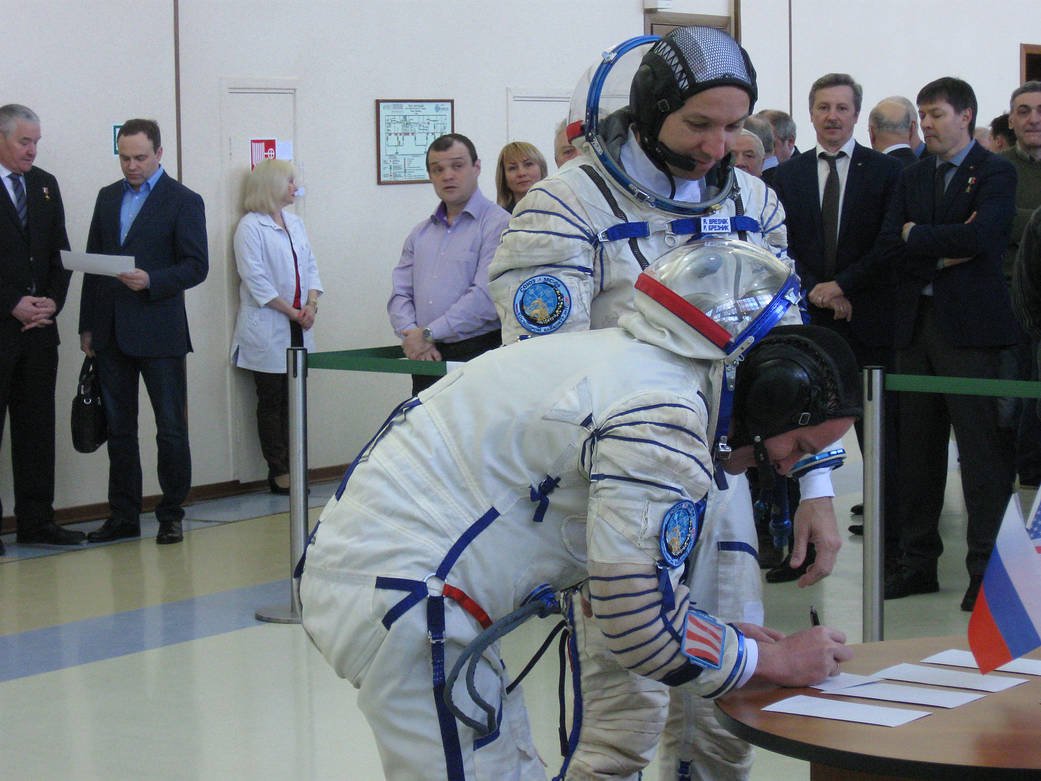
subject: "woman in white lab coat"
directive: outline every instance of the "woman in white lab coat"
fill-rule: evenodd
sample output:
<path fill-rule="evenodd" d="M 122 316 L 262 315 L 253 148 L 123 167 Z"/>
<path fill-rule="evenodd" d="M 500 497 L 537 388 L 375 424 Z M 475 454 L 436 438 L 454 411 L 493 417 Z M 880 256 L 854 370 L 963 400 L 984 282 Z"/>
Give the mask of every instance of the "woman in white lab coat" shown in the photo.
<path fill-rule="evenodd" d="M 234 234 L 234 250 L 240 279 L 240 307 L 231 346 L 232 364 L 253 373 L 258 395 L 257 418 L 261 449 L 268 466 L 268 483 L 273 494 L 288 494 L 288 385 L 286 377 L 286 349 L 292 345 L 314 350 L 313 328 L 318 310 L 318 298 L 323 291 L 316 262 L 302 220 L 284 208 L 294 203 L 297 190 L 294 165 L 285 160 L 266 160 L 257 164 L 247 179 L 244 201 L 245 214 L 241 219 Z"/>

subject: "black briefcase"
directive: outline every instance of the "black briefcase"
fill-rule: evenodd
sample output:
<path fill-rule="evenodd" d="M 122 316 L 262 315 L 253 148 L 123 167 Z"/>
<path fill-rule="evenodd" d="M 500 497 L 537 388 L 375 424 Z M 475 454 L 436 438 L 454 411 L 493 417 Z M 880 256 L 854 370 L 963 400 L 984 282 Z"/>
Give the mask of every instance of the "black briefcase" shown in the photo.
<path fill-rule="evenodd" d="M 107 424 L 101 397 L 100 384 L 92 357 L 86 356 L 82 365 L 77 388 L 77 394 L 72 403 L 71 420 L 71 431 L 74 448 L 79 452 L 90 453 L 98 449 L 107 439 Z"/>

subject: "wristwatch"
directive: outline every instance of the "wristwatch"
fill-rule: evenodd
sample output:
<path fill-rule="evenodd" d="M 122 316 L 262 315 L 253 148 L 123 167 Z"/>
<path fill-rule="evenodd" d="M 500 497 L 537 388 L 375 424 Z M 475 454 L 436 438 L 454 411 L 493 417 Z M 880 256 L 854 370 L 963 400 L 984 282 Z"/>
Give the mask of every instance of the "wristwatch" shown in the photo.
<path fill-rule="evenodd" d="M 432 335 L 431 331 L 429 327 L 422 329 L 422 338 L 426 341 L 430 343 L 434 343 L 435 341 Z"/>
<path fill-rule="evenodd" d="M 318 314 L 318 302 L 317 298 L 313 298 L 308 300 L 306 304 L 313 308 L 314 314 Z"/>

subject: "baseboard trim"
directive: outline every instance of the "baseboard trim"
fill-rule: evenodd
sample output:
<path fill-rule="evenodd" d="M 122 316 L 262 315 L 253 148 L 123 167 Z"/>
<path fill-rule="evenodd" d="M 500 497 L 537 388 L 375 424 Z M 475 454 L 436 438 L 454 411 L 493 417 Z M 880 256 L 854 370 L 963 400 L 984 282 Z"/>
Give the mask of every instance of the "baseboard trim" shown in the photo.
<path fill-rule="evenodd" d="M 197 502 L 269 490 L 267 479 L 247 482 L 236 480 L 191 487 L 185 505 L 190 505 Z M 71 524 L 106 518 L 108 511 L 107 502 L 55 509 L 55 522 L 60 525 Z M 347 464 L 309 469 L 308 474 L 309 482 L 323 482 L 337 479 L 343 475 L 347 467 Z M 15 519 L 13 515 L 4 517 L 0 523 L 0 533 L 10 533 L 15 531 Z M 153 511 L 160 500 L 161 495 L 153 495 L 143 498 L 143 512 Z"/>

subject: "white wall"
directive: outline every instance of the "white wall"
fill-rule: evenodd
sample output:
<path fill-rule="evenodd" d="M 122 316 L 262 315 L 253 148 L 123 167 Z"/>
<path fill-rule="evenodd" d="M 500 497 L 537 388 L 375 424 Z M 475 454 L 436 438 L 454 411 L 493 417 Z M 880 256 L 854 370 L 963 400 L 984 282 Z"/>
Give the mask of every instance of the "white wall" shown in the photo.
<path fill-rule="evenodd" d="M 957 76 L 972 84 L 979 103 L 979 124 L 988 124 L 992 118 L 1008 110 L 1009 95 L 1019 83 L 1019 43 L 1041 43 L 1041 23 L 1036 4 L 1025 0 L 1005 0 L 987 11 L 976 3 L 947 0 L 923 0 L 910 4 L 884 0 L 868 3 L 836 3 L 831 0 L 792 0 L 793 117 L 799 127 L 797 145 L 804 150 L 816 143 L 808 112 L 808 88 L 817 77 L 829 72 L 849 72 L 865 88 L 862 112 L 855 133 L 856 140 L 868 145 L 867 114 L 881 98 L 900 93 L 914 102 L 918 89 L 940 76 Z M 787 75 L 787 20 L 783 3 L 776 0 L 741 0 L 743 41 L 760 75 L 760 108 L 785 108 L 788 104 Z"/>
<path fill-rule="evenodd" d="M 221 171 L 221 84 L 234 79 L 291 80 L 298 86 L 295 153 L 304 170 L 308 192 L 302 209 L 327 289 L 316 330 L 320 351 L 394 343 L 385 312 L 390 275 L 406 233 L 435 206 L 431 185 L 376 186 L 374 99 L 379 98 L 455 98 L 456 129 L 474 139 L 483 161 L 482 190 L 491 195 L 496 152 L 507 139 L 508 95 L 512 92 L 566 94 L 599 53 L 644 29 L 641 0 L 528 0 L 522 4 L 489 3 L 484 0 L 387 0 L 377 3 L 312 0 L 290 3 L 267 0 L 179 0 L 184 183 L 202 194 L 208 206 L 211 277 L 187 295 L 195 353 L 189 357 L 189 401 L 195 485 L 264 476 L 254 438 L 237 455 L 233 404 L 253 403 L 250 385 L 227 365 L 227 348 L 236 296 Z M 30 5 L 4 0 L 5 29 L 24 33 L 6 38 L 5 66 L 0 76 L 0 102 L 24 102 L 42 115 L 43 136 L 38 163 L 59 177 L 73 247 L 83 249 L 96 190 L 120 175 L 111 150 L 111 125 L 132 116 L 156 117 L 164 130 L 165 166 L 176 173 L 173 0 L 44 0 Z M 891 92 L 913 96 L 924 82 L 941 75 L 960 75 L 976 87 L 984 121 L 1001 112 L 1018 78 L 1018 43 L 1041 41 L 1034 1 L 1007 0 L 1000 14 L 981 15 L 973 3 L 921 0 L 912 7 L 884 0 L 869 5 L 793 0 L 794 110 L 801 148 L 813 144 L 804 97 L 811 81 L 827 71 L 848 70 L 865 86 L 865 106 L 856 137 L 866 143 L 866 111 Z M 311 466 L 346 463 L 409 387 L 407 377 L 318 371 L 310 373 Z M 108 461 L 103 450 L 86 457 L 72 451 L 67 418 L 81 357 L 76 332 L 80 280 L 75 277 L 59 324 L 62 338 L 58 387 L 58 508 L 105 500 Z M 743 41 L 760 75 L 760 108 L 789 106 L 787 3 L 776 0 L 741 0 Z M 141 435 L 146 494 L 156 492 L 153 422 L 144 402 Z M 670 12 L 725 14 L 729 0 L 675 0 Z M 0 452 L 0 495 L 11 514 L 9 444 Z M 552 126 L 531 140 L 550 158 Z"/>

